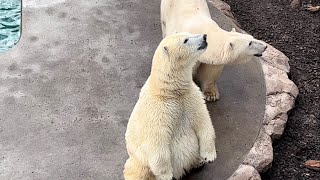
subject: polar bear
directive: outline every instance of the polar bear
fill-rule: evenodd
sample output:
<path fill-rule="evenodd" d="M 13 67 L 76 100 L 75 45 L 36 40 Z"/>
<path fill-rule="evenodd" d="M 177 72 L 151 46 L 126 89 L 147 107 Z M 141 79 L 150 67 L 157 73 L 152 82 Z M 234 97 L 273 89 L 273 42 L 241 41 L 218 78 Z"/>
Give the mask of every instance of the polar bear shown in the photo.
<path fill-rule="evenodd" d="M 216 158 L 215 137 L 215 132 L 205 102 L 203 95 L 198 86 L 193 82 L 192 75 L 192 70 L 197 58 L 207 48 L 206 35 L 182 33 L 166 37 L 162 40 L 155 52 L 152 63 L 151 74 L 142 88 L 137 102 L 129 119 L 125 136 L 127 150 L 129 157 L 124 166 L 124 176 L 126 180 L 163 180 L 180 179 L 186 172 L 207 162 L 211 162 Z"/>
<path fill-rule="evenodd" d="M 211 18 L 206 0 L 161 0 L 161 20 L 163 37 L 179 32 L 199 33 L 208 34 L 208 48 L 200 57 L 197 64 L 194 66 L 193 71 L 194 79 L 199 82 L 201 90 L 202 90 L 207 101 L 214 101 L 218 100 L 220 96 L 219 91 L 217 86 L 217 82 L 223 70 L 224 64 L 238 64 L 247 62 L 257 57 L 261 56 L 267 47 L 265 43 L 256 39 L 249 35 L 236 32 L 233 28 L 231 32 L 221 29 Z"/>

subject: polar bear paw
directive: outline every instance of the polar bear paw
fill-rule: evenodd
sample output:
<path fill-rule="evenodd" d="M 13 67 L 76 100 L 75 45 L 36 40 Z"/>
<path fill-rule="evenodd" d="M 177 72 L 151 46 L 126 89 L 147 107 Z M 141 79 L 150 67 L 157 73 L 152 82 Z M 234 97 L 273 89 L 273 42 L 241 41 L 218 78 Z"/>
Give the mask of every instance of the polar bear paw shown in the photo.
<path fill-rule="evenodd" d="M 205 164 L 206 162 L 205 161 L 201 159 L 197 164 L 193 166 L 194 169 L 198 169 L 202 168 Z"/>
<path fill-rule="evenodd" d="M 206 101 L 217 101 L 220 97 L 220 95 L 218 91 L 212 90 L 210 91 L 204 91 L 204 96 Z"/>
<path fill-rule="evenodd" d="M 210 163 L 214 161 L 216 159 L 217 155 L 215 150 L 211 152 L 200 152 L 200 155 L 204 162 L 208 163 L 208 162 Z"/>

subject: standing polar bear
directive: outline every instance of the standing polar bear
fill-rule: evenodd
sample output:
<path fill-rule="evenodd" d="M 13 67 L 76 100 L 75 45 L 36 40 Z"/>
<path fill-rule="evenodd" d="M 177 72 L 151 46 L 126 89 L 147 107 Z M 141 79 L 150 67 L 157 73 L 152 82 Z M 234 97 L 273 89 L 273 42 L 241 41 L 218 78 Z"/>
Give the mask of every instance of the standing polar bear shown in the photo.
<path fill-rule="evenodd" d="M 193 82 L 192 75 L 192 70 L 197 58 L 207 48 L 206 35 L 195 35 L 184 33 L 179 33 L 163 39 L 156 50 L 153 59 L 151 73 L 141 90 L 139 98 L 129 119 L 125 136 L 127 149 L 130 158 L 125 162 L 124 173 L 125 180 L 170 180 L 174 178 L 179 179 L 187 172 L 193 168 L 201 165 L 206 162 L 211 162 L 216 158 L 215 137 L 215 132 L 202 93 L 197 85 Z"/>
<path fill-rule="evenodd" d="M 199 33 L 208 34 L 208 47 L 198 60 L 198 62 L 193 69 L 193 75 L 195 80 L 199 81 L 202 90 L 207 101 L 213 101 L 218 100 L 220 96 L 216 82 L 219 78 L 225 64 L 235 64 L 244 63 L 251 60 L 256 56 L 260 57 L 267 47 L 266 44 L 256 39 L 249 35 L 235 32 L 234 28 L 231 32 L 229 32 L 222 29 L 211 19 L 211 17 L 206 0 L 161 0 L 161 20 L 163 37 L 179 32 Z"/>

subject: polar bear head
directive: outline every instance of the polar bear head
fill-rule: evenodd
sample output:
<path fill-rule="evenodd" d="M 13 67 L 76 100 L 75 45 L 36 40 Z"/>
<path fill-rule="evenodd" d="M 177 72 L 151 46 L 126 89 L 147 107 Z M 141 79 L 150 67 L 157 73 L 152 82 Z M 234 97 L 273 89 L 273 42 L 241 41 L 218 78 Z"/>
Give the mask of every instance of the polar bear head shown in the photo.
<path fill-rule="evenodd" d="M 259 57 L 263 55 L 261 54 L 266 50 L 267 46 L 265 43 L 254 38 L 253 36 L 245 34 L 234 32 L 230 32 L 230 36 L 228 37 L 225 45 L 224 46 L 225 57 L 228 62 L 238 64 L 247 62 L 251 60 L 255 57 Z"/>
<path fill-rule="evenodd" d="M 158 69 L 162 69 L 166 68 L 167 70 L 181 68 L 186 67 L 192 65 L 196 63 L 197 56 L 200 56 L 204 52 L 207 47 L 207 34 L 191 34 L 183 32 L 184 33 L 179 33 L 165 37 L 160 43 L 154 55 L 153 62 L 153 67 Z"/>
<path fill-rule="evenodd" d="M 231 32 L 222 30 L 209 32 L 208 35 L 208 40 L 209 44 L 207 50 L 203 53 L 199 59 L 199 62 L 209 64 L 219 65 L 228 64 L 238 64 L 248 62 L 256 57 L 260 57 L 267 47 L 265 43 L 256 39 L 252 36 L 247 34 L 238 33 L 233 29 Z"/>
<path fill-rule="evenodd" d="M 148 82 L 150 86 L 152 93 L 157 94 L 161 96 L 174 96 L 185 93 L 190 90 L 190 84 L 193 83 L 192 76 L 192 68 L 196 63 L 199 56 L 206 50 L 207 46 L 207 34 L 198 34 L 178 33 L 166 37 L 161 41 L 155 52 L 153 59 L 151 73 Z"/>

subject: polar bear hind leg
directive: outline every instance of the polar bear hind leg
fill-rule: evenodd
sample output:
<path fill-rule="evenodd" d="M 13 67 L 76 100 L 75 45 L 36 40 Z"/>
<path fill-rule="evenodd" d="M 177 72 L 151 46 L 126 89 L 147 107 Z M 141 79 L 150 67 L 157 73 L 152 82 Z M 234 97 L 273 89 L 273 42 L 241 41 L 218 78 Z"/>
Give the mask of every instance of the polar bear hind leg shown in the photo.
<path fill-rule="evenodd" d="M 125 168 L 123 173 L 124 173 L 125 180 L 155 180 L 155 178 L 154 176 L 148 167 L 145 167 L 141 165 L 138 161 L 133 158 L 130 157 L 126 162 L 125 164 Z"/>
<path fill-rule="evenodd" d="M 220 77 L 223 70 L 224 65 L 218 65 L 204 64 L 202 63 L 199 67 L 196 74 L 196 78 L 199 82 L 200 83 L 200 87 L 205 97 L 206 101 L 217 101 L 220 97 L 219 90 L 217 85 L 217 81 Z"/>

